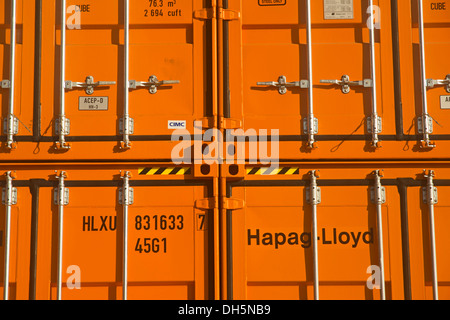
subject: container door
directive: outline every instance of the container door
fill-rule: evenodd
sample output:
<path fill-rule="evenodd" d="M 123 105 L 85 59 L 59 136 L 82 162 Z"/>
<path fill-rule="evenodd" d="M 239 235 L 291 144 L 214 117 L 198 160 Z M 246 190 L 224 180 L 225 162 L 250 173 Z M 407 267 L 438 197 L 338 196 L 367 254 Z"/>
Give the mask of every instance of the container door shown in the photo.
<path fill-rule="evenodd" d="M 182 181 L 148 181 L 142 180 L 132 183 L 132 203 L 128 208 L 128 299 L 181 299 L 210 299 L 213 293 L 209 286 L 213 283 L 210 272 L 212 267 L 209 236 L 212 229 L 208 227 L 207 212 L 194 209 L 194 201 L 205 197 L 209 189 L 202 184 L 191 185 Z M 95 181 L 73 182 L 66 180 L 65 185 L 69 192 L 70 198 L 64 210 L 62 263 L 62 299 L 122 299 L 123 249 L 123 205 L 118 202 L 121 197 L 117 181 Z M 58 207 L 53 204 L 53 188 L 41 188 L 40 200 L 43 205 L 39 223 L 39 258 L 37 286 L 39 299 L 53 299 L 57 298 L 58 214 Z"/>
<path fill-rule="evenodd" d="M 9 275 L 7 275 L 8 283 L 7 291 L 8 293 L 8 300 L 23 300 L 30 299 L 29 290 L 30 270 L 31 216 L 31 196 L 29 187 L 27 187 L 27 181 L 21 181 L 13 180 L 12 203 L 10 207 L 9 230 L 8 230 L 6 221 L 7 209 L 6 204 L 2 201 L 0 220 L 0 259 L 1 263 L 0 268 L 1 283 L 0 294 L 1 299 L 5 299 L 5 267 L 9 267 Z M 4 200 L 6 190 L 4 180 L 1 186 Z M 7 250 L 8 244 L 7 237 L 9 231 L 9 255 Z"/>
<path fill-rule="evenodd" d="M 228 274 L 230 284 L 228 294 L 235 299 L 275 299 L 310 300 L 314 299 L 314 276 L 312 226 L 312 207 L 308 200 L 309 188 L 297 173 L 298 180 L 278 178 L 274 181 L 266 180 L 249 181 L 235 184 L 230 195 L 235 199 L 244 199 L 245 209 L 233 211 L 229 237 L 232 239 L 231 250 L 227 255 L 232 262 Z M 317 224 L 319 299 L 380 299 L 380 290 L 370 286 L 380 274 L 377 220 L 377 207 L 372 201 L 370 182 L 362 180 L 330 180 L 320 183 L 320 202 L 317 206 Z M 382 206 L 384 267 L 386 299 L 403 299 L 401 224 L 399 205 L 399 195 L 395 186 L 385 186 L 385 196 L 387 200 Z"/>
<path fill-rule="evenodd" d="M 65 91 L 65 116 L 70 122 L 70 132 L 67 136 L 67 141 L 123 141 L 125 122 L 124 117 L 127 112 L 130 118 L 128 130 L 132 142 L 136 136 L 138 141 L 169 141 L 174 129 L 187 129 L 193 132 L 194 119 L 203 118 L 206 111 L 205 87 L 210 82 L 206 72 L 205 21 L 194 19 L 193 11 L 203 9 L 203 1 L 159 1 L 129 0 L 129 20 L 125 19 L 125 5 L 128 1 L 116 0 L 85 1 L 81 4 L 71 0 L 67 3 L 66 26 Z M 44 11 L 56 16 L 56 34 L 55 59 L 49 66 L 50 72 L 43 74 L 43 92 L 55 91 L 54 96 L 43 97 L 43 128 L 48 126 L 61 114 L 59 98 L 61 65 L 60 58 L 60 12 L 59 1 L 55 5 L 45 4 Z M 129 38 L 125 41 L 124 24 L 129 26 Z M 44 45 L 49 45 L 50 36 L 46 33 L 44 37 Z M 128 113 L 125 94 L 128 90 Z M 84 156 L 72 152 L 72 157 Z M 56 135 L 49 130 L 46 135 Z M 53 32 L 47 26 L 45 32 Z M 126 51 L 130 55 L 126 62 Z M 170 152 L 164 156 L 170 158 Z"/>
<path fill-rule="evenodd" d="M 450 265 L 450 261 L 448 255 L 448 251 L 450 247 L 450 237 L 447 229 L 450 224 L 449 210 L 450 206 L 449 193 L 450 195 L 450 181 L 443 175 L 447 174 L 441 170 L 436 170 L 436 174 L 434 182 L 436 190 L 436 202 L 433 206 L 434 214 L 434 227 L 435 249 L 432 249 L 431 241 L 433 233 L 430 227 L 431 218 L 429 204 L 424 202 L 426 196 L 423 189 L 426 185 L 424 181 L 422 186 L 408 188 L 408 203 L 410 265 L 411 291 L 412 299 L 417 300 L 431 300 L 437 298 L 440 300 L 448 300 L 450 297 L 450 279 L 448 272 Z M 434 282 L 433 271 L 433 260 L 435 260 L 436 272 L 436 282 Z M 437 297 L 433 294 L 434 288 L 438 294 Z"/>
<path fill-rule="evenodd" d="M 426 125 L 426 132 L 431 133 L 430 142 L 439 149 L 433 150 L 433 154 L 447 150 L 442 144 L 447 142 L 441 140 L 450 140 L 448 125 L 450 121 L 450 64 L 445 54 L 450 48 L 450 41 L 448 35 L 448 29 L 450 26 L 450 2 L 425 0 L 423 3 L 423 43 L 421 42 L 419 30 L 420 28 L 420 13 L 418 1 L 412 1 L 413 33 L 414 72 L 416 107 L 417 128 L 421 140 L 425 140 L 423 134 L 424 130 L 423 126 Z M 426 83 L 425 93 L 422 84 L 422 63 L 424 63 L 424 67 Z M 423 116 L 428 114 L 427 123 L 422 123 Z M 422 61 L 421 50 L 422 43 L 424 55 Z M 408 120 L 407 125 L 414 120 Z M 409 85 L 407 89 L 412 89 Z"/>
<path fill-rule="evenodd" d="M 370 118 L 373 114 L 372 87 L 370 80 L 376 78 L 376 93 L 377 113 L 383 123 L 380 135 L 395 135 L 395 123 L 393 103 L 392 50 L 389 2 L 375 1 L 375 21 L 380 23 L 378 14 L 382 12 L 381 26 L 375 23 L 373 44 L 375 75 L 371 71 L 372 61 L 369 22 L 369 1 L 311 1 L 311 37 L 312 55 L 309 60 L 306 24 L 307 14 L 306 1 L 249 1 L 229 0 L 229 9 L 241 12 L 241 23 L 229 20 L 229 64 L 224 72 L 229 74 L 230 106 L 230 118 L 243 119 L 243 130 L 255 129 L 258 134 L 260 129 L 279 129 L 281 158 L 292 159 L 315 156 L 354 157 L 363 155 L 366 140 L 371 147 Z M 326 146 L 311 153 L 308 148 L 300 150 L 303 141 L 308 141 L 307 129 L 308 117 L 312 114 L 309 109 L 308 70 L 308 60 L 312 61 L 313 115 L 317 120 L 313 126 L 319 146 Z M 341 81 L 346 76 L 353 83 L 347 88 Z M 337 144 L 343 140 L 359 140 L 358 145 L 351 141 L 343 146 Z M 225 93 L 228 88 L 225 81 Z"/>
<path fill-rule="evenodd" d="M 2 119 L 1 128 L 1 132 L 3 144 L 0 153 L 10 153 L 12 149 L 17 147 L 17 140 L 16 136 L 28 136 L 28 138 L 23 137 L 18 139 L 29 139 L 32 134 L 33 126 L 34 80 L 34 69 L 35 53 L 34 55 L 35 18 L 34 5 L 24 5 L 22 0 L 13 1 L 7 0 L 0 0 L 0 99 Z M 13 114 L 10 127 L 12 135 L 10 141 L 12 143 L 9 148 L 7 144 L 8 122 L 8 115 Z M 12 34 L 11 27 L 15 22 L 15 34 Z M 11 45 L 12 36 L 15 38 L 15 46 Z M 15 10 L 12 9 L 15 2 Z"/>

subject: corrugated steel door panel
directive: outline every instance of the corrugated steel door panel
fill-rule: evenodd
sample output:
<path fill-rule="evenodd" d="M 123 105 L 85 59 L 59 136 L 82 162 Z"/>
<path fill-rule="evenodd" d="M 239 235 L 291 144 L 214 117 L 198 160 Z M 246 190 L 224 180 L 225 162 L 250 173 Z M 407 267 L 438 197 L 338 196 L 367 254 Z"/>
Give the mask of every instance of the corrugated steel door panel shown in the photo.
<path fill-rule="evenodd" d="M 208 180 L 200 181 L 192 180 L 190 168 L 179 168 L 159 167 L 154 170 L 132 166 L 128 170 L 131 174 L 130 185 L 133 189 L 133 203 L 129 205 L 128 220 L 128 299 L 209 299 L 214 296 L 212 231 L 212 218 L 207 210 L 196 209 L 195 202 L 212 196 L 212 184 Z M 123 207 L 119 202 L 119 190 L 123 185 L 118 167 L 113 170 L 104 166 L 78 167 L 61 168 L 67 175 L 64 184 L 69 193 L 69 202 L 64 207 L 62 259 L 62 299 L 122 299 L 123 223 Z M 58 207 L 55 203 L 55 190 L 58 186 L 54 170 L 23 168 L 17 171 L 17 180 L 36 179 L 39 191 L 37 237 L 34 242 L 37 248 L 37 259 L 33 268 L 35 276 L 33 283 L 37 299 L 56 299 L 58 288 Z M 29 248 L 30 241 L 23 237 Z M 32 208 L 26 208 L 28 216 Z M 31 271 L 29 266 L 26 275 Z"/>
<path fill-rule="evenodd" d="M 424 113 L 429 116 L 427 124 L 429 132 L 429 142 L 437 146 L 434 148 L 422 148 L 421 151 L 429 156 L 448 156 L 450 136 L 447 129 L 447 124 L 450 118 L 448 113 L 450 100 L 446 84 L 436 83 L 425 89 L 426 111 L 425 109 L 422 80 L 422 64 L 420 26 L 420 19 L 419 0 L 412 1 L 398 1 L 399 13 L 399 32 L 401 76 L 401 95 L 403 103 L 404 119 L 404 128 L 405 134 L 416 134 L 415 141 L 425 140 L 423 128 L 419 120 L 424 117 Z M 423 57 L 425 72 L 424 78 L 431 80 L 445 80 L 449 71 L 449 66 L 444 54 L 449 47 L 448 36 L 448 28 L 450 21 L 449 7 L 450 1 L 439 1 L 423 0 L 422 4 L 423 22 Z"/>
<path fill-rule="evenodd" d="M 413 299 L 422 300 L 426 299 L 430 300 L 434 298 L 433 289 L 433 257 L 434 253 L 431 246 L 430 213 L 428 204 L 424 203 L 424 194 L 421 186 L 416 186 L 408 189 L 407 198 L 408 196 L 409 220 L 409 241 L 411 268 L 411 290 Z M 443 171 L 436 170 L 434 183 L 437 189 L 438 195 L 438 201 L 434 206 L 434 219 L 436 270 L 438 298 L 441 300 L 446 300 L 450 298 L 450 279 L 448 275 L 448 271 L 450 267 L 450 261 L 448 257 L 448 252 L 450 245 L 450 238 L 447 230 L 450 223 L 449 211 L 450 203 L 448 195 L 450 191 L 450 181 Z"/>
<path fill-rule="evenodd" d="M 0 0 L 0 82 L 9 81 L 8 87 L 3 82 L 0 88 L 0 101 L 2 108 L 2 120 L 1 129 L 2 141 L 6 141 L 6 131 L 7 127 L 4 122 L 7 118 L 9 113 L 10 99 L 10 92 L 14 93 L 12 105 L 13 116 L 17 119 L 15 124 L 17 132 L 15 134 L 28 137 L 32 135 L 33 125 L 34 83 L 35 41 L 35 7 L 34 3 L 25 3 L 21 0 L 16 0 L 15 13 L 15 19 L 16 29 L 15 37 L 16 41 L 13 49 L 11 45 L 11 35 L 12 11 L 13 1 L 7 0 Z M 14 67 L 15 70 L 13 79 L 11 79 L 11 49 L 15 50 L 14 58 L 15 62 Z M 1 154 L 8 153 L 11 151 L 5 145 L 0 151 Z"/>
<path fill-rule="evenodd" d="M 297 175 L 298 181 L 292 179 L 271 181 L 271 178 L 244 182 L 232 187 L 232 198 L 245 200 L 245 210 L 234 211 L 232 215 L 232 280 L 233 286 L 232 293 L 233 299 L 313 299 L 313 262 L 311 227 L 312 218 L 311 206 L 306 199 L 306 189 L 309 183 L 301 183 L 302 175 Z M 367 289 L 367 281 L 371 274 L 367 270 L 373 265 L 379 265 L 378 258 L 376 205 L 370 202 L 370 186 L 367 180 L 352 180 L 353 175 L 346 180 L 331 180 L 321 183 L 321 202 L 317 209 L 318 233 L 318 262 L 321 299 L 379 299 L 380 291 Z M 382 207 L 386 294 L 387 299 L 401 299 L 403 294 L 401 224 L 398 193 L 395 186 L 386 186 L 386 198 L 390 199 Z"/>
<path fill-rule="evenodd" d="M 225 247 L 227 264 L 227 298 L 240 299 L 314 299 L 314 245 L 312 237 L 313 223 L 313 208 L 309 196 L 311 188 L 310 172 L 319 169 L 320 175 L 317 179 L 320 198 L 317 208 L 317 227 L 318 289 L 320 299 L 380 299 L 382 291 L 369 289 L 367 284 L 371 279 L 370 266 L 380 266 L 377 211 L 372 188 L 376 187 L 375 172 L 381 170 L 380 186 L 385 190 L 381 206 L 385 286 L 386 299 L 418 299 L 433 298 L 432 285 L 432 271 L 428 205 L 424 203 L 422 189 L 427 186 L 427 178 L 423 170 L 434 172 L 434 184 L 437 188 L 439 201 L 435 206 L 435 231 L 438 287 L 440 299 L 448 299 L 448 281 L 444 271 L 448 269 L 448 236 L 445 230 L 448 225 L 446 192 L 450 184 L 448 178 L 450 174 L 447 163 L 430 162 L 410 163 L 345 163 L 331 165 L 327 163 L 286 163 L 275 169 L 266 167 L 248 166 L 245 170 L 244 180 L 227 180 L 227 197 L 239 205 L 226 210 L 227 223 L 223 230 L 227 235 L 228 243 Z"/>
<path fill-rule="evenodd" d="M 129 110 L 132 148 L 128 150 L 119 148 L 124 137 L 121 122 L 125 112 L 124 13 L 124 1 L 110 1 L 86 1 L 81 5 L 73 1 L 67 1 L 66 30 L 65 81 L 72 81 L 72 90 L 67 82 L 64 95 L 65 107 L 65 118 L 70 121 L 70 131 L 66 136 L 66 141 L 72 144 L 71 150 L 59 150 L 54 143 L 58 141 L 57 123 L 61 114 L 60 104 L 61 12 L 60 2 L 42 2 L 42 37 L 41 114 L 41 130 L 38 145 L 23 142 L 14 155 L 14 159 L 111 159 L 115 158 L 132 159 L 146 158 L 159 159 L 170 159 L 172 150 L 175 144 L 170 141 L 174 129 L 186 129 L 193 134 L 194 120 L 211 116 L 213 112 L 212 99 L 211 22 L 206 19 L 194 18 L 196 12 L 205 8 L 202 0 L 184 1 L 130 1 L 129 22 L 129 81 L 136 80 L 136 89 L 130 82 L 129 97 Z M 94 87 L 92 94 L 85 87 L 88 75 L 94 83 L 107 81 Z M 156 92 L 150 93 L 150 81 L 156 85 Z M 5 160 L 13 157 L 9 154 L 4 154 Z M 175 83 L 161 83 L 169 80 L 176 80 Z M 154 151 L 148 154 L 149 147 Z"/>
<path fill-rule="evenodd" d="M 13 180 L 12 185 L 17 191 L 16 203 L 11 206 L 10 220 L 9 271 L 8 299 L 13 300 L 25 300 L 30 298 L 30 264 L 31 254 L 30 250 L 31 236 L 31 196 L 29 187 L 24 183 Z M 0 219 L 0 259 L 1 263 L 0 267 L 1 281 L 1 299 L 4 299 L 5 262 L 6 258 L 6 237 L 7 233 L 6 226 L 6 205 L 2 204 Z M 4 179 L 1 184 L 3 190 L 5 187 Z"/>
<path fill-rule="evenodd" d="M 281 158 L 285 159 L 326 157 L 331 158 L 352 157 L 359 158 L 367 156 L 364 142 L 347 141 L 349 147 L 330 151 L 340 140 L 370 140 L 370 135 L 367 129 L 367 119 L 372 113 L 372 88 L 360 86 L 352 87 L 348 94 L 342 94 L 340 86 L 321 83 L 321 80 L 340 79 L 344 75 L 349 75 L 351 81 L 371 79 L 371 60 L 370 33 L 367 24 L 370 15 L 366 11 L 369 1 L 352 1 L 343 5 L 336 1 L 336 6 L 348 11 L 345 19 L 332 18 L 332 7 L 322 1 L 311 1 L 312 29 L 312 53 L 314 113 L 319 122 L 317 140 L 322 147 L 312 152 L 301 152 L 300 147 L 305 139 L 303 122 L 308 116 L 308 90 L 297 87 L 289 88 L 285 94 L 280 94 L 277 88 L 256 83 L 276 81 L 284 75 L 289 83 L 308 79 L 308 61 L 307 38 L 305 26 L 306 12 L 306 1 L 285 1 L 269 6 L 257 1 L 237 1 L 229 0 L 228 9 L 241 12 L 240 21 L 229 21 L 229 37 L 223 40 L 229 42 L 229 66 L 223 73 L 229 73 L 230 107 L 229 117 L 243 120 L 243 130 L 279 129 L 280 141 L 298 141 L 292 148 L 280 145 Z M 395 110 L 394 105 L 391 15 L 390 3 L 373 1 L 382 13 L 381 28 L 376 30 L 374 47 L 377 88 L 378 115 L 383 119 L 383 129 L 381 134 L 391 140 L 395 135 Z M 384 150 L 370 153 L 370 157 L 388 157 Z M 397 158 L 401 152 L 388 156 Z"/>

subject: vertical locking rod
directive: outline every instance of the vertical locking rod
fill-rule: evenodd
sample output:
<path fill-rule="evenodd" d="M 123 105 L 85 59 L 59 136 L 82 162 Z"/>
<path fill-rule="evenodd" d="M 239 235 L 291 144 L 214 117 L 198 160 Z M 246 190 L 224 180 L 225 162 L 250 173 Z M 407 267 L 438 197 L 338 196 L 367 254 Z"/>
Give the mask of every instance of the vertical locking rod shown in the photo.
<path fill-rule="evenodd" d="M 129 181 L 131 176 L 130 172 L 126 171 L 122 177 L 123 181 L 122 196 L 121 200 L 123 208 L 123 263 L 122 267 L 123 297 L 123 301 L 128 299 L 128 265 L 128 211 L 130 203 L 130 186 Z"/>
<path fill-rule="evenodd" d="M 57 127 L 56 131 L 60 139 L 56 142 L 56 147 L 59 149 L 69 149 L 70 145 L 66 143 L 65 137 L 67 133 L 68 120 L 66 119 L 65 110 L 65 79 L 66 57 L 66 0 L 61 0 L 61 10 L 60 15 L 61 23 L 60 56 L 60 79 L 59 83 L 60 87 L 60 104 L 59 117 L 55 123 L 56 127 Z"/>
<path fill-rule="evenodd" d="M 374 11 L 373 0 L 369 0 L 370 14 L 370 42 L 371 64 L 371 68 L 372 90 L 372 110 L 371 121 L 372 147 L 378 148 L 380 143 L 378 134 L 381 132 L 381 128 L 379 124 L 380 119 L 378 115 L 377 108 L 377 92 L 376 69 L 375 44 L 375 30 L 374 17 L 373 13 Z"/>
<path fill-rule="evenodd" d="M 379 262 L 380 274 L 380 286 L 381 300 L 386 300 L 385 289 L 385 283 L 384 252 L 383 235 L 382 212 L 382 204 L 385 203 L 385 197 L 383 196 L 384 190 L 381 184 L 381 177 L 383 176 L 380 170 L 376 170 L 374 173 L 375 180 L 374 193 L 374 202 L 377 207 L 377 219 L 378 241 Z"/>
<path fill-rule="evenodd" d="M 61 300 L 62 284 L 62 274 L 63 252 L 63 232 L 64 206 L 67 204 L 66 197 L 65 178 L 67 177 L 66 172 L 62 171 L 59 175 L 57 175 L 58 182 L 57 192 L 55 192 L 56 202 L 58 209 L 58 243 L 57 266 L 57 300 Z"/>
<path fill-rule="evenodd" d="M 317 228 L 317 206 L 320 202 L 320 198 L 319 193 L 320 193 L 320 189 L 317 184 L 318 171 L 314 170 L 309 173 L 310 174 L 310 178 L 309 201 L 312 207 L 312 228 L 313 250 L 314 290 L 314 299 L 319 301 L 319 280 L 318 257 L 318 251 Z"/>
<path fill-rule="evenodd" d="M 309 85 L 308 89 L 309 99 L 309 109 L 307 123 L 308 123 L 307 127 L 308 133 L 308 140 L 307 144 L 309 148 L 315 148 L 315 134 L 316 130 L 315 126 L 316 120 L 314 116 L 313 86 L 312 56 L 312 38 L 311 31 L 312 27 L 311 18 L 311 0 L 306 0 L 307 11 L 307 32 L 308 54 L 308 75 Z"/>
<path fill-rule="evenodd" d="M 427 183 L 425 195 L 426 204 L 428 205 L 429 215 L 429 222 L 430 244 L 431 263 L 433 294 L 433 300 L 439 300 L 438 293 L 438 285 L 436 253 L 435 230 L 434 205 L 438 202 L 437 197 L 437 191 L 434 185 L 434 180 L 435 172 L 431 169 L 427 175 L 425 172 L 425 176 L 427 179 Z"/>
<path fill-rule="evenodd" d="M 121 144 L 121 149 L 130 149 L 131 145 L 129 137 L 131 130 L 130 126 L 129 105 L 129 0 L 124 0 L 124 77 L 123 81 L 124 89 L 124 107 L 122 130 L 123 138 Z"/>
<path fill-rule="evenodd" d="M 10 21 L 11 19 L 10 47 L 10 76 L 9 91 L 8 110 L 7 121 L 6 119 L 7 148 L 13 149 L 15 145 L 14 140 L 14 135 L 16 132 L 15 126 L 14 105 L 15 73 L 16 33 L 16 0 L 11 0 L 11 14 Z"/>
<path fill-rule="evenodd" d="M 12 172 L 6 172 L 6 187 L 4 191 L 4 203 L 6 207 L 5 222 L 5 239 L 4 244 L 5 242 L 4 248 L 5 246 L 4 253 L 4 278 L 3 283 L 4 285 L 3 290 L 3 294 L 4 300 L 9 300 L 9 280 L 10 258 L 10 245 L 11 223 L 11 207 L 14 203 L 13 196 L 13 190 L 12 181 L 13 179 Z"/>
<path fill-rule="evenodd" d="M 422 104 L 422 115 L 421 119 L 422 133 L 423 134 L 422 141 L 422 146 L 428 148 L 434 148 L 435 146 L 430 140 L 430 135 L 432 131 L 430 127 L 430 115 L 428 114 L 427 91 L 427 86 L 425 58 L 425 49 L 424 32 L 423 9 L 423 0 L 418 0 L 418 22 L 420 42 L 420 53 L 421 75 Z"/>

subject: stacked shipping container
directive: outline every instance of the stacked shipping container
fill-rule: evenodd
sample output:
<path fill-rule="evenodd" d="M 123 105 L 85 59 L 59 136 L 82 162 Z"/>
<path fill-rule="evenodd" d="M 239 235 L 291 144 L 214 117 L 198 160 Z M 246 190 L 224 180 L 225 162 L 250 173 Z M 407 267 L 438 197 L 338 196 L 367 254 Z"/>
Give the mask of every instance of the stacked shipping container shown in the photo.
<path fill-rule="evenodd" d="M 450 299 L 449 259 L 445 253 L 450 244 L 446 228 L 450 223 L 446 193 L 450 191 L 450 115 L 450 84 L 445 48 L 449 46 L 450 5 L 448 1 L 296 0 L 210 0 L 171 1 L 125 0 L 46 1 L 0 0 L 0 60 L 3 143 L 0 154 L 4 208 L 0 224 L 0 269 L 4 299 L 435 299 Z"/>

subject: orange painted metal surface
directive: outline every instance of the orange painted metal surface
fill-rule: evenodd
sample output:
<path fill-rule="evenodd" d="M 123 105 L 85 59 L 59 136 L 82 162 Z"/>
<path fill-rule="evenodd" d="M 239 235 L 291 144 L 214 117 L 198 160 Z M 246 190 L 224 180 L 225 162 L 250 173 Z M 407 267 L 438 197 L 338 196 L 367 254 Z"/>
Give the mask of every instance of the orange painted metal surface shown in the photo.
<path fill-rule="evenodd" d="M 9 152 L 1 152 L 1 160 L 36 160 L 143 159 L 171 159 L 171 152 L 176 143 L 171 141 L 171 135 L 175 129 L 186 129 L 193 135 L 194 120 L 214 116 L 213 92 L 217 86 L 212 79 L 215 61 L 211 44 L 216 33 L 208 16 L 202 0 L 153 2 L 145 1 L 130 1 L 129 22 L 129 81 L 136 80 L 137 86 L 129 85 L 129 116 L 134 120 L 134 126 L 130 132 L 131 149 L 122 149 L 120 143 L 123 138 L 120 122 L 124 115 L 124 89 L 127 84 L 124 78 L 124 1 L 96 1 L 86 0 L 82 5 L 75 1 L 67 1 L 66 28 L 65 81 L 72 81 L 72 89 L 66 82 L 64 95 L 65 116 L 70 122 L 70 131 L 66 137 L 71 149 L 58 149 L 58 124 L 60 115 L 61 31 L 60 2 L 42 2 L 41 62 L 40 93 L 40 119 L 34 125 L 40 125 L 40 131 L 34 135 L 35 142 L 21 129 L 16 138 L 17 148 Z M 27 76 L 28 91 L 16 94 L 29 102 L 23 106 L 24 118 L 18 112 L 17 117 L 31 128 L 33 109 L 33 80 Z M 109 82 L 94 87 L 93 92 L 75 85 L 85 85 L 88 77 L 94 82 Z M 23 69 L 34 69 L 27 64 L 17 61 L 17 65 Z M 156 92 L 149 93 L 151 80 L 156 84 Z M 1 16 L 7 21 L 7 9 Z M 9 1 L 3 1 L 2 5 L 7 8 Z M 9 65 L 2 59 L 4 69 Z M 33 18 L 30 24 L 34 33 Z M 33 38 L 26 45 L 33 45 Z M 166 84 L 160 81 L 176 81 Z M 28 15 L 35 14 L 29 9 Z"/>
<path fill-rule="evenodd" d="M 372 189 L 375 185 L 374 170 L 382 170 L 381 184 L 385 191 L 385 202 L 381 206 L 384 256 L 385 291 L 386 299 L 433 299 L 428 205 L 424 204 L 422 190 L 427 184 L 423 169 L 435 169 L 434 183 L 438 191 L 439 201 L 435 206 L 435 229 L 438 290 L 440 299 L 449 299 L 448 292 L 449 284 L 447 274 L 449 259 L 445 252 L 449 244 L 446 228 L 449 222 L 446 216 L 446 193 L 450 185 L 448 163 L 358 164 L 319 164 L 315 165 L 288 163 L 273 171 L 268 167 L 249 166 L 246 170 L 245 180 L 229 180 L 227 184 L 227 196 L 236 201 L 241 201 L 241 205 L 228 212 L 228 224 L 224 231 L 228 235 L 227 256 L 227 296 L 231 299 L 310 299 L 314 299 L 314 284 L 312 222 L 312 206 L 308 195 L 311 191 L 309 172 L 313 170 L 321 170 L 317 180 L 321 196 L 317 209 L 318 274 L 320 299 L 380 299 L 380 289 L 369 289 L 367 282 L 372 282 L 370 266 L 380 266 L 378 239 L 377 206 L 373 201 Z"/>
<path fill-rule="evenodd" d="M 175 167 L 151 164 L 142 166 L 95 165 L 88 168 L 81 166 L 17 168 L 13 185 L 19 186 L 18 201 L 13 207 L 11 255 L 11 298 L 24 299 L 31 297 L 41 300 L 56 299 L 58 283 L 58 234 L 59 230 L 58 207 L 55 202 L 55 188 L 60 188 L 55 175 L 63 170 L 66 174 L 65 185 L 69 193 L 68 203 L 64 206 L 63 221 L 62 272 L 61 299 L 122 299 L 123 245 L 123 210 L 119 191 L 124 186 L 120 175 L 127 171 L 131 174 L 130 185 L 133 190 L 133 202 L 129 205 L 128 222 L 128 299 L 168 299 L 173 300 L 196 299 L 203 300 L 214 299 L 215 282 L 214 265 L 215 250 L 213 236 L 215 219 L 212 210 L 202 204 L 204 199 L 213 197 L 213 180 L 195 180 L 190 167 Z M 30 265 L 30 247 L 37 249 L 37 259 Z M 38 206 L 31 210 L 31 197 L 38 197 Z M 30 194 L 30 185 L 37 185 L 37 193 Z M 30 231 L 36 228 L 36 233 L 30 240 Z M 30 227 L 32 213 L 36 218 Z M 3 222 L 0 230 L 4 232 Z"/>
<path fill-rule="evenodd" d="M 448 95 L 442 86 L 429 90 L 430 115 L 443 126 L 434 125 L 431 139 L 436 142 L 437 148 L 420 148 L 422 136 L 417 125 L 417 117 L 421 115 L 420 84 L 420 70 L 418 57 L 416 1 L 374 1 L 374 52 L 377 113 L 381 119 L 380 148 L 372 148 L 372 133 L 368 129 L 368 118 L 373 116 L 372 87 L 361 82 L 352 86 L 347 94 L 342 93 L 344 88 L 337 84 L 325 83 L 321 80 L 341 80 L 342 76 L 348 75 L 350 81 L 374 80 L 371 71 L 370 10 L 369 1 L 357 0 L 343 4 L 339 1 L 326 5 L 324 1 L 311 1 L 311 44 L 313 113 L 318 122 L 314 148 L 308 147 L 307 121 L 310 115 L 308 87 L 298 82 L 309 81 L 308 67 L 307 8 L 306 1 L 274 2 L 270 5 L 262 5 L 257 1 L 228 0 L 228 10 L 240 13 L 240 19 L 225 21 L 228 26 L 224 41 L 230 48 L 221 52 L 229 62 L 223 66 L 223 75 L 219 78 L 226 94 L 222 107 L 229 118 L 242 121 L 242 127 L 247 136 L 264 135 L 260 130 L 279 130 L 280 148 L 280 159 L 406 159 L 448 158 L 450 137 L 445 124 L 449 118 L 446 110 L 440 108 L 440 96 Z M 442 56 L 447 39 L 448 10 L 431 10 L 432 1 L 424 1 L 425 37 L 427 56 L 428 78 L 445 79 L 445 60 Z M 285 81 L 292 84 L 283 91 L 269 82 L 279 82 L 279 77 L 285 77 Z M 401 65 L 401 72 L 397 72 L 398 60 Z"/>
<path fill-rule="evenodd" d="M 0 58 L 2 129 L 0 160 L 2 199 L 0 214 L 0 289 L 5 288 L 7 197 L 18 194 L 11 206 L 8 299 L 198 299 L 286 299 L 394 299 L 450 299 L 449 258 L 448 214 L 450 185 L 450 134 L 448 130 L 450 99 L 446 53 L 448 48 L 449 0 L 373 1 L 376 25 L 371 38 L 369 0 L 333 1 L 210 0 L 172 1 L 129 0 L 129 25 L 125 17 L 127 0 L 72 1 L 38 1 L 26 6 L 24 0 L 16 0 L 15 88 L 8 88 L 11 42 L 11 0 L 0 0 Z M 14 91 L 14 120 L 18 124 L 11 150 L 8 145 L 9 92 Z M 240 128 L 249 139 L 243 145 L 228 141 L 221 148 L 219 137 Z M 374 77 L 381 144 L 375 143 L 373 97 Z M 173 164 L 173 152 L 187 160 L 209 160 L 192 164 Z M 62 18 L 65 23 L 65 68 L 61 66 Z M 370 284 L 376 281 L 383 264 L 385 288 L 372 288 Z M 178 128 L 192 141 L 171 141 L 171 134 Z M 127 116 L 131 146 L 126 147 L 124 129 Z M 57 132 L 62 119 L 68 119 L 65 135 Z M 311 6 L 311 42 L 308 36 L 308 2 Z M 340 81 L 346 74 L 352 82 L 349 91 Z M 213 140 L 199 135 L 214 127 Z M 317 247 L 313 236 L 314 216 L 317 220 Z M 381 214 L 383 233 L 380 239 L 377 215 Z M 423 4 L 423 44 L 419 4 Z M 14 176 L 11 191 L 6 180 L 8 173 Z M 128 237 L 122 219 L 128 214 Z M 61 109 L 61 88 L 64 92 L 64 114 Z M 381 174 L 379 188 L 375 190 L 378 170 Z M 220 161 L 228 156 L 242 162 Z M 269 154 L 276 159 L 268 169 Z M 124 59 L 129 41 L 129 60 Z M 311 58 L 312 83 L 308 65 Z M 65 218 L 60 229 L 60 213 Z M 427 85 L 425 100 L 422 84 Z M 62 232 L 62 247 L 57 243 Z M 271 138 L 263 138 L 266 129 Z"/>
<path fill-rule="evenodd" d="M 12 206 L 10 281 L 10 299 L 56 299 L 58 290 L 58 236 L 57 173 L 66 172 L 65 184 L 69 197 L 63 209 L 63 229 L 61 299 L 122 299 L 123 245 L 123 206 L 120 202 L 124 172 L 130 172 L 130 186 L 133 190 L 133 202 L 129 205 L 128 228 L 128 299 L 314 299 L 313 267 L 312 208 L 309 196 L 311 188 L 310 171 L 318 170 L 317 184 L 320 189 L 320 200 L 317 207 L 319 299 L 381 299 L 381 289 L 367 287 L 372 273 L 369 267 L 380 266 L 378 240 L 377 204 L 373 202 L 374 170 L 382 172 L 380 183 L 385 190 L 381 206 L 386 299 L 433 299 L 432 262 L 429 225 L 430 211 L 422 189 L 428 185 L 423 170 L 433 171 L 438 200 L 434 207 L 438 293 L 440 299 L 448 299 L 449 280 L 444 271 L 448 269 L 447 200 L 446 194 L 450 185 L 448 162 L 412 162 L 408 163 L 380 162 L 362 163 L 344 162 L 340 164 L 318 163 L 287 163 L 271 171 L 266 167 L 246 166 L 242 180 L 223 173 L 221 194 L 214 179 L 196 179 L 191 167 L 173 167 L 163 163 L 70 165 L 66 164 L 40 165 L 15 164 L 1 165 L 2 172 L 14 171 L 13 187 L 17 188 L 17 203 Z M 5 235 L 4 208 L 1 217 L 0 232 Z M 4 262 L 4 242 L 2 242 L 1 255 Z"/>

